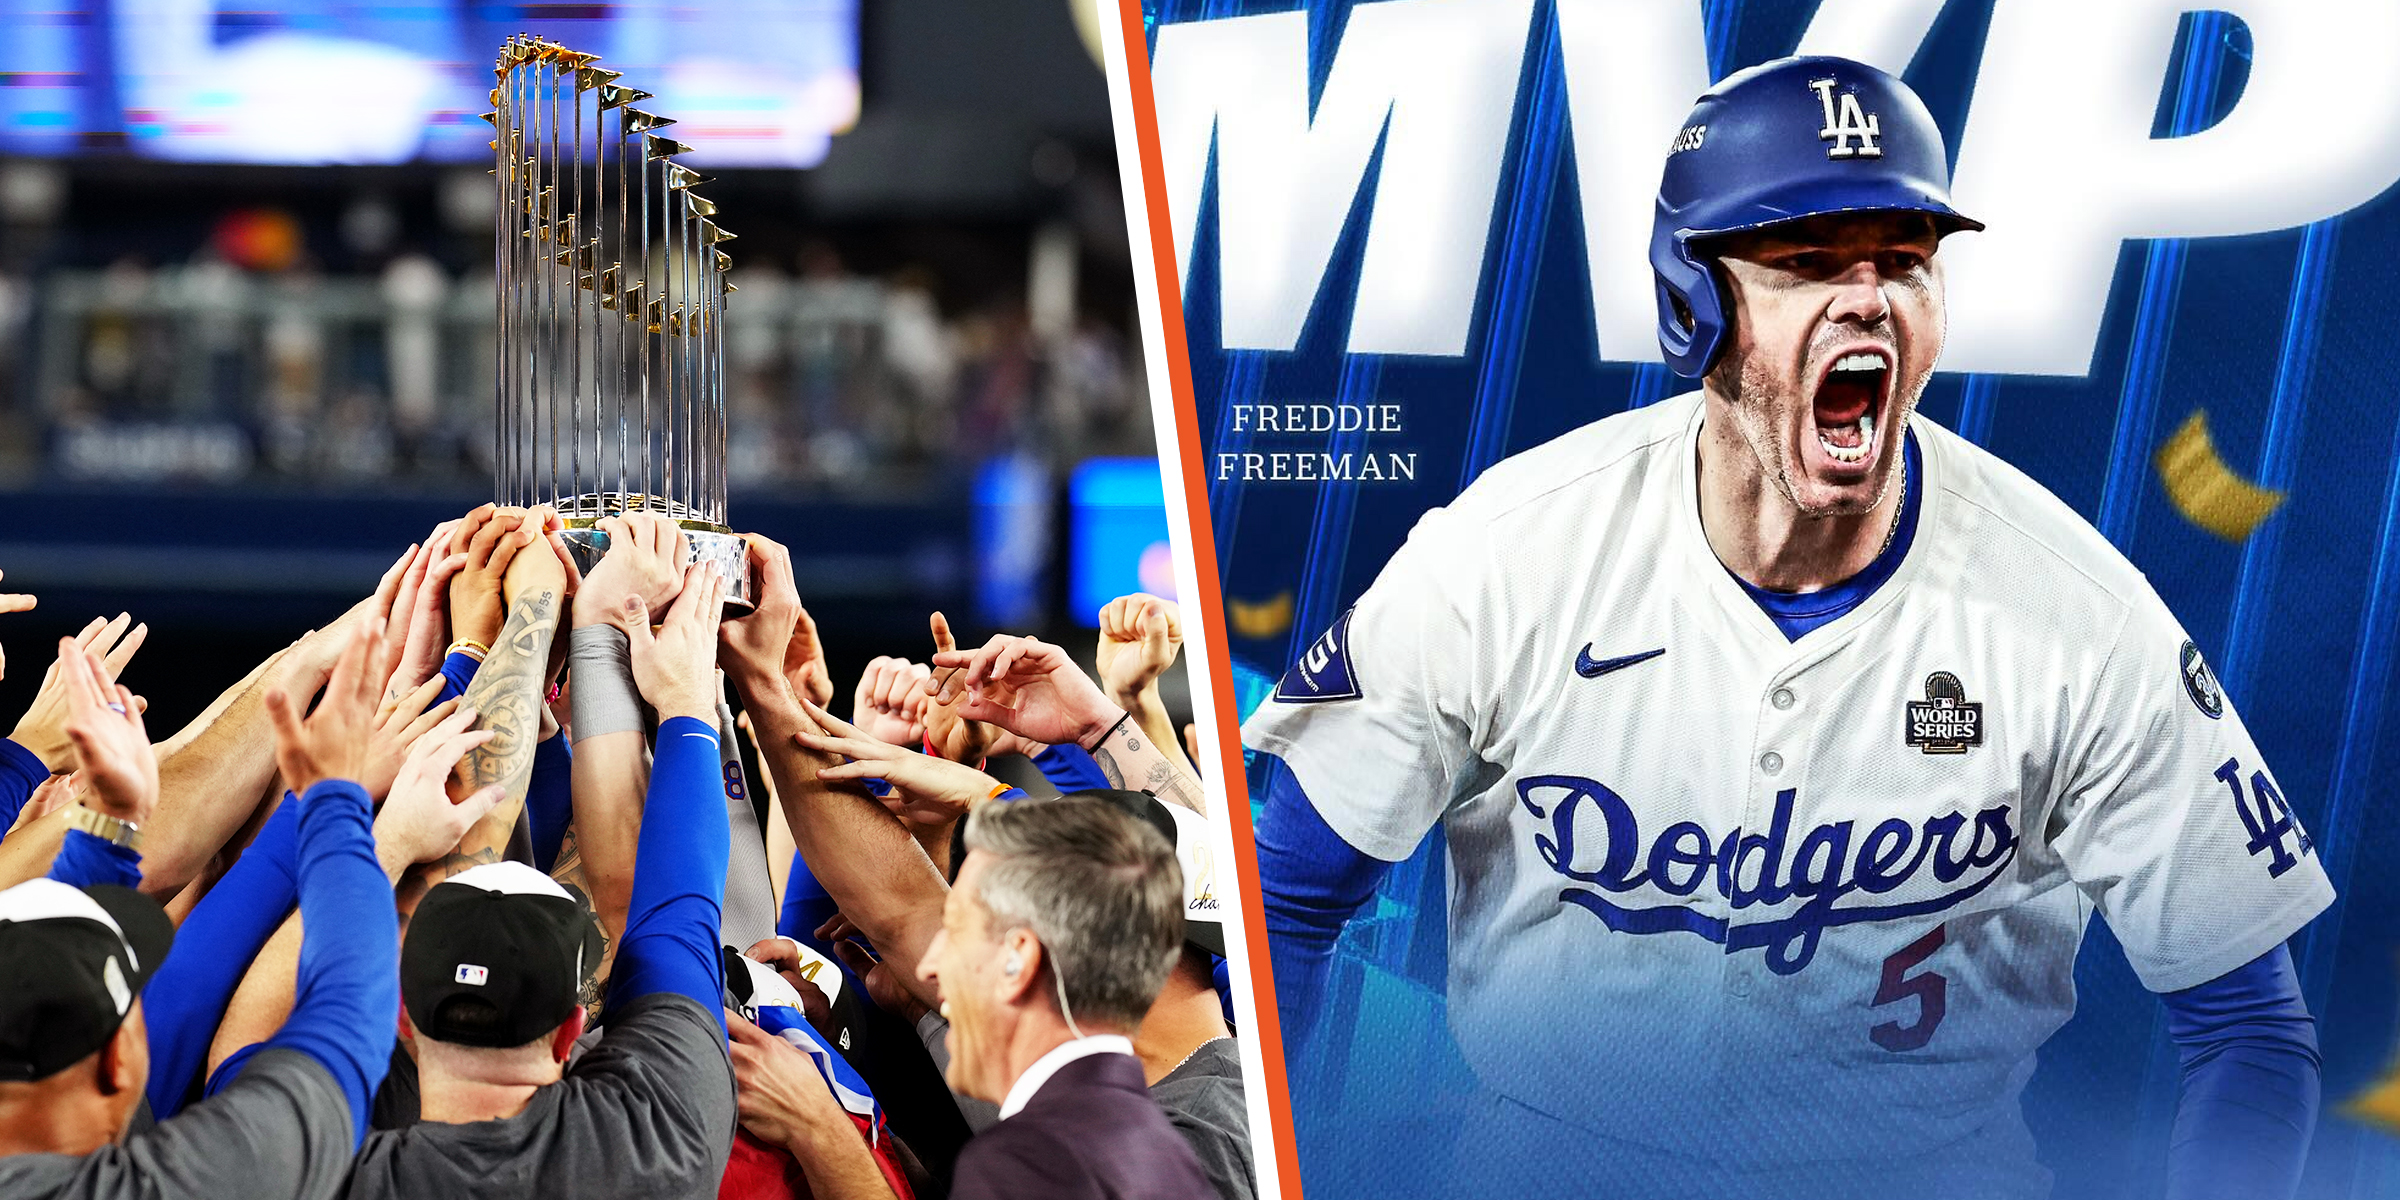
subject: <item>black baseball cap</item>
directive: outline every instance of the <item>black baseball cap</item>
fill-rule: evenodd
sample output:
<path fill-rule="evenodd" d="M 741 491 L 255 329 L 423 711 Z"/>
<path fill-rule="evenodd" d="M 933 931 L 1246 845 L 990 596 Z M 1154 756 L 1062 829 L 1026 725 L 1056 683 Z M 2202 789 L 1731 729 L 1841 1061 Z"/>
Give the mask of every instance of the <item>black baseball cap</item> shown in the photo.
<path fill-rule="evenodd" d="M 173 926 L 158 904 L 134 889 L 107 885 L 79 888 L 45 878 L 27 881 L 0 892 L 0 1081 L 30 1081 L 46 1078 L 99 1050 L 118 1030 L 136 998 L 166 956 L 173 940 Z"/>
<path fill-rule="evenodd" d="M 418 1033 L 442 1042 L 481 1047 L 519 1047 L 559 1027 L 577 1005 L 585 974 L 597 968 L 601 950 L 598 930 L 564 888 L 539 871 L 519 863 L 501 862 L 465 871 L 428 890 L 411 920 L 401 955 L 401 989 L 405 1008 Z"/>
<path fill-rule="evenodd" d="M 1226 956 L 1215 877 L 1213 851 L 1205 818 L 1189 809 L 1167 804 L 1150 792 L 1118 789 L 1091 789 L 1067 794 L 1072 797 L 1103 799 L 1158 829 L 1175 849 L 1184 880 L 1186 942 L 1220 958 Z"/>

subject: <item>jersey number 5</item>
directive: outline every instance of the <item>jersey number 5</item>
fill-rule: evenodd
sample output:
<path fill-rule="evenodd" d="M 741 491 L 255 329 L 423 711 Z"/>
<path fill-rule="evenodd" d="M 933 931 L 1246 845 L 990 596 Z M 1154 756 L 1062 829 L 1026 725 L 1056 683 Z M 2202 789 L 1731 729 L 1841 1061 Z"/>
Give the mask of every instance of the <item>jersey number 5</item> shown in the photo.
<path fill-rule="evenodd" d="M 2267 867 L 2270 878 L 2279 877 L 2297 864 L 2299 855 L 2313 851 L 2313 842 L 2298 825 L 2286 801 L 2264 770 L 2251 772 L 2249 793 L 2245 794 L 2238 760 L 2230 757 L 2215 771 L 2215 777 L 2230 787 L 2236 811 L 2249 837 L 2246 848 L 2252 856 L 2271 851 Z M 2296 840 L 2297 852 L 2284 846 L 2287 837 Z"/>
<path fill-rule="evenodd" d="M 1946 943 L 1946 926 L 1937 926 L 1926 935 L 1888 957 L 1883 964 L 1880 985 L 1871 1006 L 1880 1007 L 1916 997 L 1920 1004 L 1916 1021 L 1905 1025 L 1896 1020 L 1874 1026 L 1870 1031 L 1871 1040 L 1884 1049 L 1896 1053 L 1920 1049 L 1928 1043 L 1946 1014 L 1946 977 L 1931 970 L 1910 977 L 1905 973 L 1927 960 Z"/>

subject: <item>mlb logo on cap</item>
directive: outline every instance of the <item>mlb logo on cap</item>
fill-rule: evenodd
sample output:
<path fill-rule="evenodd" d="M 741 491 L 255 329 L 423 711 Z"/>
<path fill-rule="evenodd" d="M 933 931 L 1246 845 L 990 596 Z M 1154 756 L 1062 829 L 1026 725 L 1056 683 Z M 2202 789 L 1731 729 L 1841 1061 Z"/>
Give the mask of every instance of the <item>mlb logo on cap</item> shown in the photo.
<path fill-rule="evenodd" d="M 489 974 L 488 968 L 482 966 L 469 964 L 458 964 L 454 978 L 457 983 L 480 987 L 486 984 Z"/>

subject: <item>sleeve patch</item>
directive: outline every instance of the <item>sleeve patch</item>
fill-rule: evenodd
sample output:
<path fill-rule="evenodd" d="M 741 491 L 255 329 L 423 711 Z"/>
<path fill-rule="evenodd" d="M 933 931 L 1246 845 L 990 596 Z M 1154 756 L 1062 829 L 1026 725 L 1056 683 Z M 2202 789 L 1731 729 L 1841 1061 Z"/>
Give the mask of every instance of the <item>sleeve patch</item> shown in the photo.
<path fill-rule="evenodd" d="M 2210 719 L 2220 719 L 2224 711 L 2224 699 L 2220 686 L 2194 642 L 2186 640 L 2180 650 L 2180 669 L 2186 692 L 2196 707 Z"/>
<path fill-rule="evenodd" d="M 1272 696 L 1276 701 L 1287 703 L 1313 703 L 1361 698 L 1349 653 L 1348 627 L 1354 610 L 1344 612 L 1326 632 L 1313 642 L 1282 678 Z"/>

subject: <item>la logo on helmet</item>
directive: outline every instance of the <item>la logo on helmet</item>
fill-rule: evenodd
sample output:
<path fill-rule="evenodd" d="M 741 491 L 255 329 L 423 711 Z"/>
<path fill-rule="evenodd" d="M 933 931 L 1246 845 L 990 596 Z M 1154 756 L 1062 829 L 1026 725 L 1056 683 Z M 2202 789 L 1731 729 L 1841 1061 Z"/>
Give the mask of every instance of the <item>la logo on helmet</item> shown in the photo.
<path fill-rule="evenodd" d="M 1820 133 L 1821 139 L 1834 143 L 1827 150 L 1828 159 L 1861 158 L 1879 158 L 1883 153 L 1876 140 L 1880 135 L 1879 117 L 1865 113 L 1855 93 L 1844 93 L 1837 99 L 1833 93 L 1838 81 L 1832 77 L 1810 81 L 1808 86 L 1817 93 L 1824 113 L 1824 126 Z"/>

